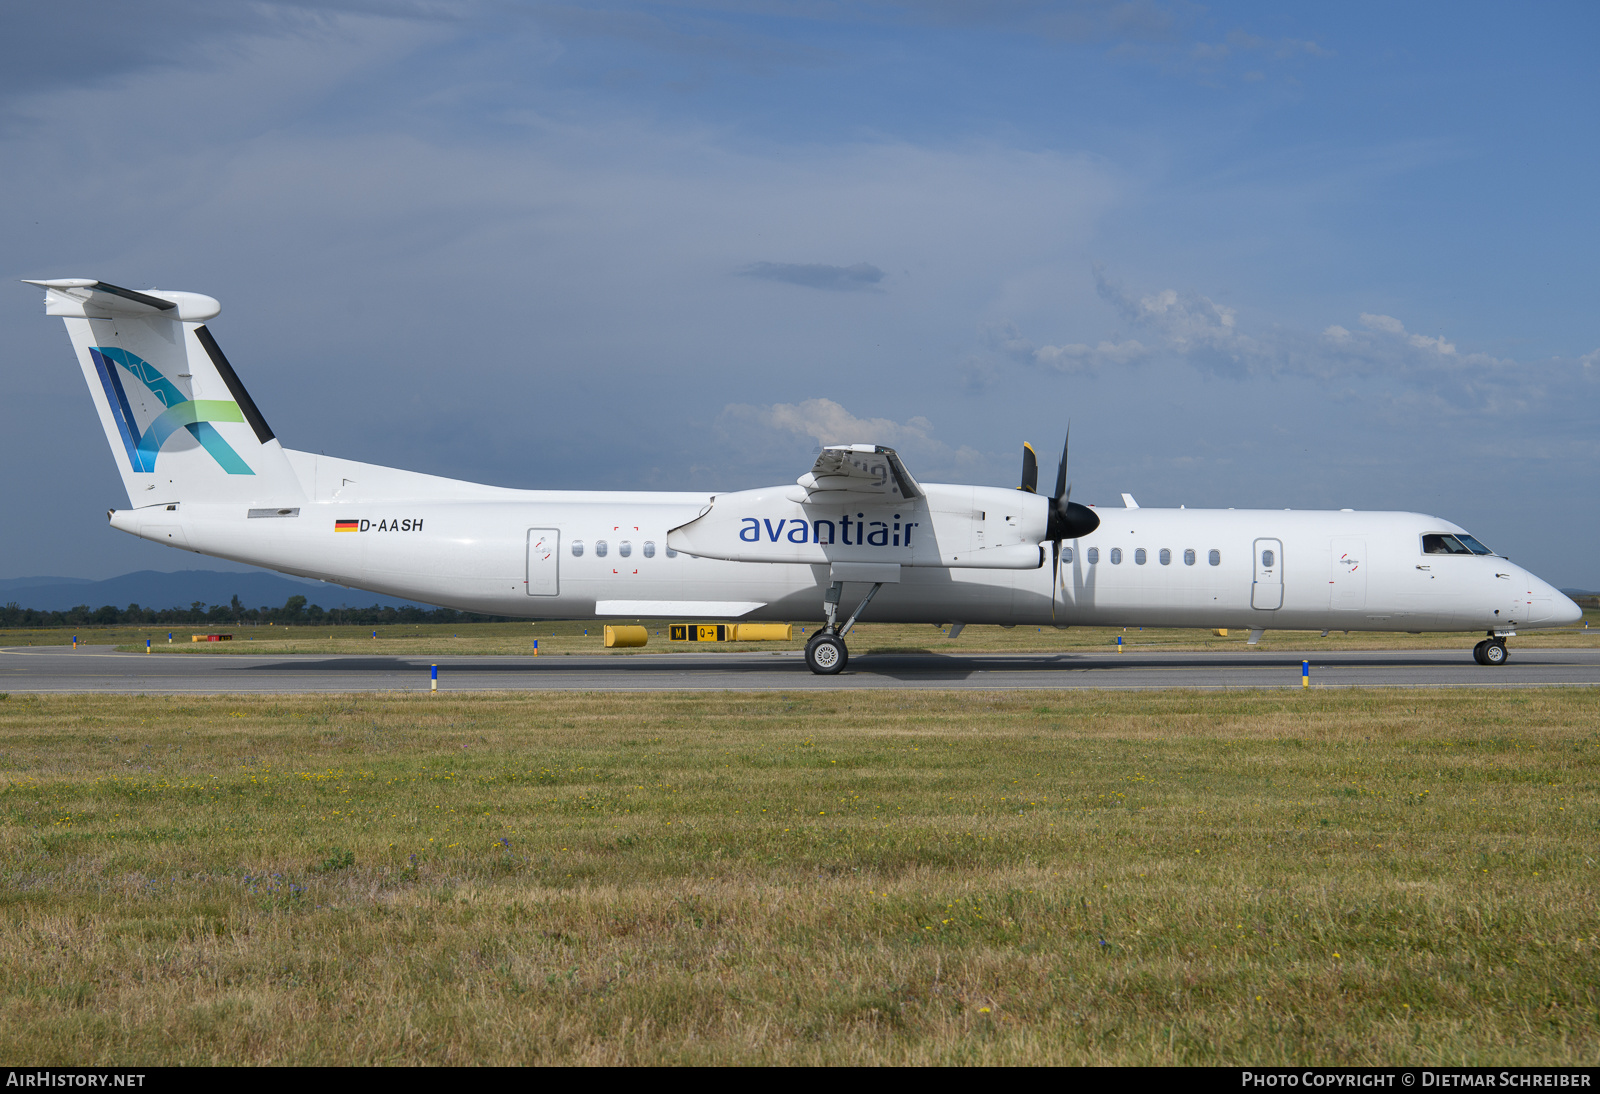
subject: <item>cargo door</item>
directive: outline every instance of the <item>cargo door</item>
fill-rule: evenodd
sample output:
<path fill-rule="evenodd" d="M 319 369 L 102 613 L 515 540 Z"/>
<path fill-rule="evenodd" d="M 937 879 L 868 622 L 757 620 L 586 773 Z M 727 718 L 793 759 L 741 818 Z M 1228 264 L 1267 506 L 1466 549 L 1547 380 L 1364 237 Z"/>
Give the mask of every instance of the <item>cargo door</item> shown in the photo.
<path fill-rule="evenodd" d="M 560 534 L 558 529 L 536 528 L 527 532 L 526 589 L 529 596 L 557 596 L 559 587 L 558 580 Z"/>
<path fill-rule="evenodd" d="M 1254 576 L 1251 599 L 1252 608 L 1262 610 L 1277 610 L 1282 607 L 1283 594 L 1281 541 L 1274 539 L 1262 538 L 1254 541 Z"/>
<path fill-rule="evenodd" d="M 1365 608 L 1368 570 L 1365 539 L 1352 537 L 1336 537 L 1331 540 L 1330 610 L 1360 610 Z"/>

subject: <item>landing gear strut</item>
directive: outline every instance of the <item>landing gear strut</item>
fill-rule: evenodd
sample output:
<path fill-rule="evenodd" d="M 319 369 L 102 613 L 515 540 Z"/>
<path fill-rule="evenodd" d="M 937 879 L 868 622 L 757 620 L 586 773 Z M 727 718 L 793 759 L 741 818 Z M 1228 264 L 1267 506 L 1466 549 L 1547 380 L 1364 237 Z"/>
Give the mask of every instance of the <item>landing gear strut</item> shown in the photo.
<path fill-rule="evenodd" d="M 824 609 L 827 621 L 825 627 L 809 639 L 805 648 L 806 663 L 813 673 L 820 675 L 833 675 L 843 670 L 848 663 L 849 655 L 844 639 L 860 615 L 882 586 L 881 582 L 873 583 L 871 589 L 842 626 L 836 621 L 844 583 L 834 581 L 824 595 Z"/>
<path fill-rule="evenodd" d="M 1474 658 L 1478 664 L 1486 666 L 1499 666 L 1505 664 L 1509 656 L 1504 637 L 1491 634 L 1489 638 L 1479 642 L 1474 648 L 1473 652 Z"/>

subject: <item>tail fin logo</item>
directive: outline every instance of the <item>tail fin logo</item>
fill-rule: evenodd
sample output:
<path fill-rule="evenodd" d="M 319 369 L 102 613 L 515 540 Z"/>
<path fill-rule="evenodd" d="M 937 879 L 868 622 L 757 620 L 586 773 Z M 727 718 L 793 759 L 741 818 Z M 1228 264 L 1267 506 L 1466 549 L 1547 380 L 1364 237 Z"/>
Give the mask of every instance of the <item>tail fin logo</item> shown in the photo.
<path fill-rule="evenodd" d="M 190 399 L 151 363 L 119 347 L 91 347 L 89 351 L 94 361 L 134 472 L 153 472 L 160 449 L 180 427 L 186 429 L 229 475 L 254 475 L 250 467 L 209 423 L 246 421 L 237 401 Z M 120 378 L 122 369 L 138 379 L 166 409 L 140 430 Z"/>

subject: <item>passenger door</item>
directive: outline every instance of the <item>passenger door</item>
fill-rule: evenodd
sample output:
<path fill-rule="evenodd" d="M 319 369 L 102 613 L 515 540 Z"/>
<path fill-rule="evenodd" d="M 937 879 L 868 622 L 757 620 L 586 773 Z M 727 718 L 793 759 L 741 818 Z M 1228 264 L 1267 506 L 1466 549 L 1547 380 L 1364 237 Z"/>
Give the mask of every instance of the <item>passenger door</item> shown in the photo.
<path fill-rule="evenodd" d="M 560 534 L 558 529 L 544 528 L 528 529 L 527 540 L 526 583 L 527 594 L 531 596 L 557 596 L 559 587 L 558 580 Z"/>
<path fill-rule="evenodd" d="M 1330 610 L 1360 610 L 1366 607 L 1367 577 L 1368 568 L 1365 538 L 1335 537 L 1331 541 Z"/>
<path fill-rule="evenodd" d="M 1277 539 L 1263 538 L 1255 540 L 1253 552 L 1254 576 L 1251 599 L 1252 608 L 1262 610 L 1277 610 L 1282 607 L 1283 594 L 1281 542 Z"/>

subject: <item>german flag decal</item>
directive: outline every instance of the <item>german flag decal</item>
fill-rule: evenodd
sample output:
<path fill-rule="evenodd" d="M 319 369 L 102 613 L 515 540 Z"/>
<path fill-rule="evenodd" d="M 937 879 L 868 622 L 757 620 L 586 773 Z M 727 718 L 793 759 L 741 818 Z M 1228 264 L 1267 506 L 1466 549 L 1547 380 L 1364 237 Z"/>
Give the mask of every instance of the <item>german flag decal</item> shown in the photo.
<path fill-rule="evenodd" d="M 335 532 L 359 532 L 361 523 L 357 520 L 335 520 Z"/>

